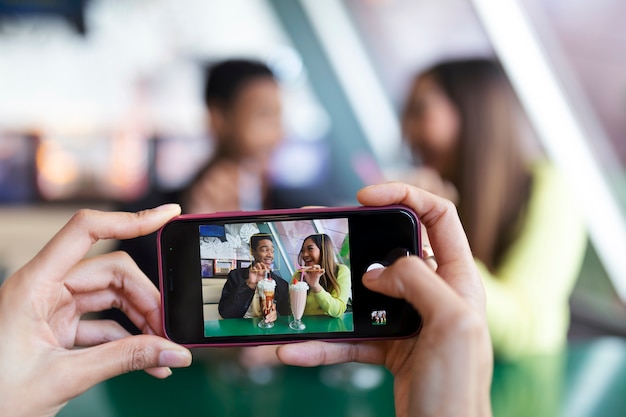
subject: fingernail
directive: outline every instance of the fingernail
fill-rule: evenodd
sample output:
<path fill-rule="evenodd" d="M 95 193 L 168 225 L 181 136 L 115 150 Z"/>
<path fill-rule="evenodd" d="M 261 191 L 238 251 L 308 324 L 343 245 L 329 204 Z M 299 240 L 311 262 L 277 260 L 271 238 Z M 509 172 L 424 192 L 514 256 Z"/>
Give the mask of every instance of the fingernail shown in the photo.
<path fill-rule="evenodd" d="M 153 210 L 156 211 L 168 211 L 181 210 L 181 206 L 179 204 L 175 203 L 167 203 L 169 204 L 164 204 L 154 208 Z"/>
<path fill-rule="evenodd" d="M 384 268 L 380 267 L 381 268 L 377 268 L 370 270 L 364 274 L 363 279 L 370 280 L 375 280 L 379 278 L 382 274 L 384 270 Z"/>
<path fill-rule="evenodd" d="M 191 353 L 187 350 L 165 350 L 160 353 L 159 358 L 159 365 L 165 367 L 172 367 L 176 368 L 189 366 L 191 363 Z"/>

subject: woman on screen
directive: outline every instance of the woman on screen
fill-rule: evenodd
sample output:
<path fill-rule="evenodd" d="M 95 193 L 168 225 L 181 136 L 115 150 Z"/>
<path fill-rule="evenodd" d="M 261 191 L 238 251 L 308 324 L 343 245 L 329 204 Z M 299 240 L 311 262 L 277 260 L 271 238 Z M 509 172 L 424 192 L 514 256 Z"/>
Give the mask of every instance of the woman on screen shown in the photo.
<path fill-rule="evenodd" d="M 347 305 L 351 292 L 351 278 L 349 268 L 345 265 L 336 263 L 334 256 L 334 251 L 331 238 L 325 234 L 313 234 L 304 239 L 298 258 L 298 263 L 304 266 L 292 275 L 292 282 L 302 280 L 306 281 L 309 287 L 304 315 L 328 315 L 334 317 L 338 317 L 346 311 Z"/>

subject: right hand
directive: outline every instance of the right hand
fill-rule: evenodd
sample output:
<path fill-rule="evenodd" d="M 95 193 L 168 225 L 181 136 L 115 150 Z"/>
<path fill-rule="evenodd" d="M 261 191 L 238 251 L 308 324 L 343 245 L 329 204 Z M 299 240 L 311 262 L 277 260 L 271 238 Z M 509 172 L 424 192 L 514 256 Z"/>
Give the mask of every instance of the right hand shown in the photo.
<path fill-rule="evenodd" d="M 485 296 L 480 277 L 454 205 L 425 191 L 400 183 L 388 183 L 363 189 L 358 194 L 359 201 L 366 206 L 381 206 L 393 204 L 404 204 L 414 209 L 427 229 L 438 264 L 437 273 L 418 257 L 401 258 L 390 267 L 368 271 L 363 277 L 363 284 L 372 291 L 407 300 L 420 312 L 423 320 L 423 327 L 419 335 L 407 339 L 370 342 L 332 343 L 317 341 L 285 345 L 276 352 L 280 360 L 290 365 L 311 366 L 352 361 L 385 365 L 395 376 L 394 396 L 397 416 L 491 416 L 490 391 L 492 368 L 492 350 L 485 316 Z"/>
<path fill-rule="evenodd" d="M 319 265 L 314 265 L 312 266 L 306 266 L 301 269 L 301 271 L 303 274 L 304 280 L 309 286 L 314 293 L 319 293 L 323 288 L 319 282 L 321 277 L 326 271 Z"/>
<path fill-rule="evenodd" d="M 249 268 L 249 274 L 246 283 L 252 290 L 256 289 L 257 283 L 264 278 L 267 271 L 271 272 L 271 268 L 266 264 L 262 262 L 257 262 Z"/>

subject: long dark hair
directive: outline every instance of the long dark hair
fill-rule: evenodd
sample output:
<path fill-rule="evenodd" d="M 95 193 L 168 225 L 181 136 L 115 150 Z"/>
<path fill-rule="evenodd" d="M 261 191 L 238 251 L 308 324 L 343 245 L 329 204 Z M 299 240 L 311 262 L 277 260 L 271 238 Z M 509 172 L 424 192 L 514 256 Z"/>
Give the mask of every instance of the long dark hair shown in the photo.
<path fill-rule="evenodd" d="M 303 264 L 302 255 L 305 243 L 310 238 L 316 246 L 320 249 L 320 266 L 326 271 L 320 278 L 320 284 L 326 291 L 331 292 L 334 290 L 336 294 L 340 294 L 340 287 L 337 281 L 337 276 L 339 267 L 335 260 L 333 243 L 330 237 L 326 234 L 313 234 L 306 237 L 303 241 L 302 246 L 298 258 L 298 263 Z"/>
<path fill-rule="evenodd" d="M 524 151 L 524 134 L 533 133 L 525 114 L 501 66 L 496 62 L 486 59 L 472 59 L 439 64 L 425 73 L 433 77 L 456 107 L 461 119 L 458 155 L 459 167 L 454 178 L 450 178 L 460 193 L 459 213 L 474 254 L 479 259 L 491 270 L 497 266 L 503 254 L 518 234 L 519 219 L 526 207 L 530 192 L 531 176 L 528 156 Z"/>

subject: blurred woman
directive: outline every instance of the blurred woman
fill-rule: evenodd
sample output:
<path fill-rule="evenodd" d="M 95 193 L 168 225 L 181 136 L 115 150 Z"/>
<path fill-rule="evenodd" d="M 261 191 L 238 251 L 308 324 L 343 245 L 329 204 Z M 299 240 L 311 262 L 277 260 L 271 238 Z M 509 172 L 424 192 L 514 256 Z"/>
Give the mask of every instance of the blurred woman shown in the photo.
<path fill-rule="evenodd" d="M 406 103 L 402 121 L 403 133 L 412 151 L 423 165 L 409 179 L 413 184 L 450 199 L 456 203 L 476 261 L 482 273 L 487 293 L 489 326 L 496 356 L 507 357 L 556 351 L 565 343 L 569 320 L 568 299 L 576 280 L 586 245 L 585 229 L 568 189 L 556 169 L 544 158 L 539 150 L 529 123 L 502 68 L 496 63 L 485 58 L 441 63 L 415 77 Z"/>
<path fill-rule="evenodd" d="M 298 258 L 299 264 L 304 266 L 292 275 L 292 282 L 298 281 L 302 279 L 309 285 L 309 290 L 304 315 L 321 315 L 325 314 L 334 317 L 338 317 L 346 311 L 347 305 L 351 292 L 351 278 L 349 268 L 345 265 L 335 263 L 334 250 L 331 238 L 326 234 L 313 234 L 304 239 Z"/>

